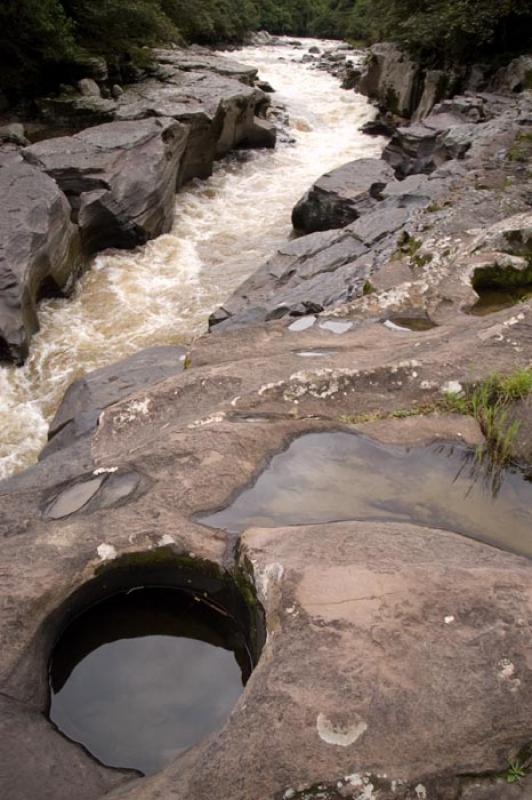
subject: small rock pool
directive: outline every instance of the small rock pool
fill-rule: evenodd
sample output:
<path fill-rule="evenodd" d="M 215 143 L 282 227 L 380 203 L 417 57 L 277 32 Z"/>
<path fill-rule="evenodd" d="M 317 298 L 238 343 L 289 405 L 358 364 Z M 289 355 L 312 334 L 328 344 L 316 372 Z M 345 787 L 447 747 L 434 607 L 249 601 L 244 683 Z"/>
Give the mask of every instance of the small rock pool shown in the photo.
<path fill-rule="evenodd" d="M 344 432 L 306 434 L 293 441 L 285 451 L 275 456 L 253 485 L 247 488 L 225 509 L 197 517 L 202 524 L 227 530 L 235 535 L 250 527 L 275 527 L 350 520 L 378 520 L 401 521 L 455 532 L 532 557 L 532 483 L 518 468 L 508 467 L 494 475 L 479 458 L 475 450 L 459 443 L 439 443 L 426 446 L 386 445 L 360 435 Z"/>
<path fill-rule="evenodd" d="M 177 755 L 223 724 L 233 708 L 254 665 L 243 630 L 233 616 L 202 593 L 177 589 L 140 587 L 117 594 L 89 608 L 69 625 L 57 643 L 50 664 L 49 676 L 51 699 L 49 717 L 63 734 L 84 746 L 90 753 L 107 766 L 136 769 L 146 775 L 156 773 Z"/>

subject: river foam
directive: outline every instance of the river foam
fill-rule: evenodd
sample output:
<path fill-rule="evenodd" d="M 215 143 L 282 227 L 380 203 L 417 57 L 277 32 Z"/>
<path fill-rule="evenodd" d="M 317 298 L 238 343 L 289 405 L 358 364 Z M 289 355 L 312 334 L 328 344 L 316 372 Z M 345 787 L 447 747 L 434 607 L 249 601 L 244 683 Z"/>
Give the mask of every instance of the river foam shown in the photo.
<path fill-rule="evenodd" d="M 281 142 L 275 151 L 257 151 L 232 156 L 217 164 L 212 178 L 187 185 L 177 196 L 176 220 L 171 232 L 131 252 L 108 251 L 98 256 L 78 284 L 72 298 L 43 301 L 39 307 L 40 331 L 32 340 L 30 357 L 23 368 L 0 367 L 0 479 L 33 464 L 46 440 L 48 425 L 69 384 L 86 372 L 109 364 L 153 344 L 185 343 L 206 330 L 208 315 L 291 234 L 290 211 L 302 194 L 319 175 L 352 159 L 379 155 L 384 141 L 363 135 L 358 128 L 376 113 L 364 97 L 341 89 L 336 78 L 299 61 L 312 45 L 322 48 L 335 44 L 303 39 L 304 49 L 286 46 L 246 47 L 236 55 L 239 61 L 259 66 L 260 77 L 276 87 L 275 102 L 284 103 L 290 116 L 292 143 Z"/>

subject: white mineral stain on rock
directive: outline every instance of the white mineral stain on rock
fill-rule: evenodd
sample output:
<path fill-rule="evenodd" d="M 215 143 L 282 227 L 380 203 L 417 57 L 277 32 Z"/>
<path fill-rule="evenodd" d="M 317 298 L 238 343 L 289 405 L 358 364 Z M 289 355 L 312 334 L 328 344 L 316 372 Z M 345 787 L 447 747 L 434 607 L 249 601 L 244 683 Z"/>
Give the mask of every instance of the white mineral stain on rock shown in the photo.
<path fill-rule="evenodd" d="M 385 320 L 383 323 L 384 327 L 388 328 L 392 330 L 397 330 L 403 332 L 407 332 L 411 333 L 412 331 L 402 326 L 398 325 L 390 320 Z"/>
<path fill-rule="evenodd" d="M 225 417 L 225 412 L 220 412 L 220 413 L 212 415 L 202 419 L 196 420 L 187 426 L 190 429 L 207 426 L 212 424 L 219 423 L 223 421 Z"/>
<path fill-rule="evenodd" d="M 105 543 L 101 543 L 97 548 L 97 552 L 100 560 L 104 561 L 111 560 L 117 557 L 117 553 L 115 547 Z"/>
<path fill-rule="evenodd" d="M 104 474 L 110 474 L 114 473 L 118 471 L 118 467 L 102 467 L 94 470 L 93 473 L 94 476 L 98 476 Z"/>
<path fill-rule="evenodd" d="M 349 725 L 340 724 L 331 722 L 323 713 L 318 714 L 316 725 L 318 734 L 322 740 L 328 744 L 344 747 L 350 746 L 364 734 L 368 727 L 366 722 L 360 719 Z"/>
<path fill-rule="evenodd" d="M 459 381 L 451 380 L 444 383 L 441 387 L 441 392 L 445 394 L 458 395 L 463 394 L 463 386 Z"/>

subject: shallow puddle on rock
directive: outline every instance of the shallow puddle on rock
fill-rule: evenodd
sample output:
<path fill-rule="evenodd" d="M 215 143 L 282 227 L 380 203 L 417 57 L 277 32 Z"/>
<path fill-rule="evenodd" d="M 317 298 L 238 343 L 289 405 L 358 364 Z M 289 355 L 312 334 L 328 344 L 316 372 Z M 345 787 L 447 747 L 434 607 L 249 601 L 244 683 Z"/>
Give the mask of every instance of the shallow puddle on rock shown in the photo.
<path fill-rule="evenodd" d="M 388 328 L 406 330 L 414 332 L 422 332 L 430 330 L 436 327 L 436 324 L 429 319 L 424 317 L 405 317 L 398 316 L 390 318 L 383 323 Z"/>
<path fill-rule="evenodd" d="M 425 446 L 388 446 L 359 435 L 338 432 L 306 434 L 292 442 L 286 451 L 275 456 L 253 486 L 246 489 L 224 510 L 197 518 L 202 524 L 225 529 L 235 534 L 253 526 L 272 527 L 352 520 L 386 520 L 401 521 L 458 532 L 532 557 L 532 486 L 518 469 L 506 469 L 500 476 L 498 491 L 494 492 L 492 480 L 476 457 L 475 451 L 461 444 L 441 443 Z"/>
<path fill-rule="evenodd" d="M 89 609 L 68 627 L 55 648 L 50 666 L 51 705 L 50 718 L 67 737 L 82 744 L 100 761 L 109 766 L 136 769 L 147 775 L 158 771 L 177 755 L 223 724 L 236 702 L 251 671 L 251 662 L 243 633 L 235 621 L 224 611 L 218 611 L 201 597 L 182 590 L 142 588 L 116 595 Z"/>
<path fill-rule="evenodd" d="M 299 318 L 288 326 L 288 330 L 292 332 L 301 332 L 308 329 L 312 327 L 316 321 L 316 317 L 312 315 Z"/>
<path fill-rule="evenodd" d="M 82 509 L 96 493 L 104 481 L 104 477 L 99 477 L 84 482 L 78 483 L 65 489 L 52 503 L 46 511 L 45 516 L 50 519 L 61 519 Z"/>
<path fill-rule="evenodd" d="M 532 285 L 514 288 L 504 291 L 500 289 L 475 289 L 480 298 L 471 308 L 469 313 L 478 316 L 482 316 L 497 312 L 513 306 L 532 297 Z"/>

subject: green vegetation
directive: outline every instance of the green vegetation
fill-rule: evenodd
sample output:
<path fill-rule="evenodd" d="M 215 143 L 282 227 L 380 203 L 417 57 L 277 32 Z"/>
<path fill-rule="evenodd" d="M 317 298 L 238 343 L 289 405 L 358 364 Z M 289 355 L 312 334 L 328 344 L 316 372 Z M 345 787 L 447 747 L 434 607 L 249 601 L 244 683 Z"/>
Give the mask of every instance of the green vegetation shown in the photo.
<path fill-rule="evenodd" d="M 532 6 L 528 0 L 362 0 L 3 0 L 0 4 L 0 92 L 12 100 L 70 81 L 73 75 L 79 77 L 79 65 L 91 57 L 102 56 L 108 60 L 112 79 L 120 79 L 126 65 L 145 65 L 148 57 L 146 47 L 173 42 L 197 42 L 205 44 L 242 41 L 248 31 L 265 29 L 274 34 L 344 38 L 359 44 L 388 39 L 394 40 L 428 65 L 446 66 L 457 62 L 504 57 L 527 50 L 532 26 Z M 524 81 L 532 85 L 532 73 Z"/>
<path fill-rule="evenodd" d="M 472 416 L 478 421 L 486 440 L 485 451 L 481 455 L 488 455 L 491 463 L 496 466 L 503 465 L 511 459 L 513 447 L 519 430 L 519 423 L 510 419 L 510 412 L 512 404 L 532 394 L 532 368 L 524 368 L 506 376 L 493 375 L 484 381 L 470 387 L 461 395 L 449 394 L 445 396 L 444 406 L 448 410 Z"/>
<path fill-rule="evenodd" d="M 515 761 L 510 761 L 507 769 L 505 773 L 505 778 L 508 783 L 514 783 L 519 781 L 526 776 L 528 770 L 525 764 L 516 759 Z"/>
<path fill-rule="evenodd" d="M 485 438 L 485 446 L 478 451 L 479 459 L 487 458 L 495 473 L 495 485 L 497 477 L 496 471 L 512 459 L 513 449 L 519 430 L 519 422 L 511 420 L 510 414 L 513 403 L 532 395 L 532 367 L 517 370 L 507 376 L 493 375 L 481 382 L 468 386 L 460 393 L 447 393 L 442 397 L 429 402 L 386 411 L 372 411 L 354 415 L 344 415 L 339 419 L 346 424 L 360 424 L 387 419 L 426 415 L 436 413 L 457 413 L 470 416 L 477 420 Z"/>
<path fill-rule="evenodd" d="M 513 143 L 507 151 L 507 160 L 514 162 L 528 163 L 532 156 L 532 133 L 528 132 L 520 132 Z"/>
<path fill-rule="evenodd" d="M 375 41 L 389 39 L 396 41 L 416 57 L 431 65 L 449 65 L 456 62 L 467 62 L 527 50 L 532 26 L 532 9 L 529 0 L 421 0 L 356 0 L 348 21 L 348 35 L 354 38 Z"/>

